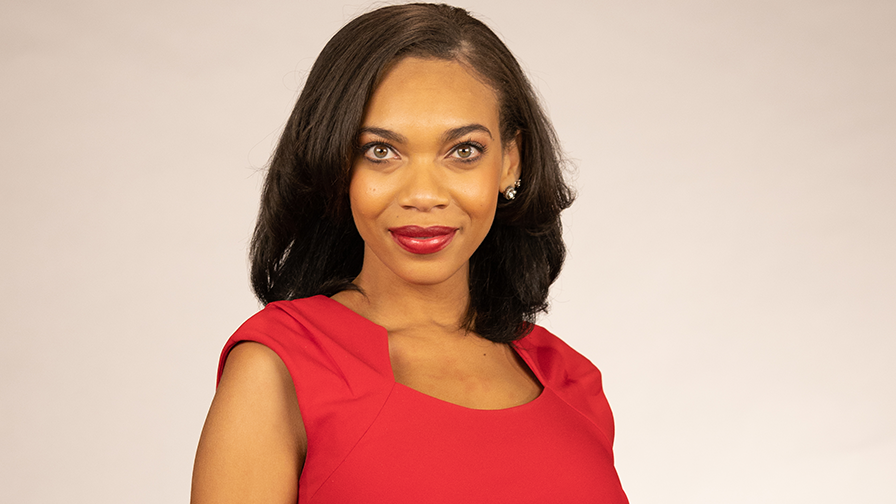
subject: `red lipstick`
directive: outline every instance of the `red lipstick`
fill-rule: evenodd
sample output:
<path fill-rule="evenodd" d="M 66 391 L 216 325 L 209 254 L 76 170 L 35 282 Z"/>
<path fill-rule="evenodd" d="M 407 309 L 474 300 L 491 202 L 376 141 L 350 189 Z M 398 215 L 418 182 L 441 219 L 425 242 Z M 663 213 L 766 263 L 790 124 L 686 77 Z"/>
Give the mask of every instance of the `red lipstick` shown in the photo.
<path fill-rule="evenodd" d="M 458 228 L 443 226 L 432 226 L 428 227 L 412 226 L 401 226 L 403 227 L 389 228 L 393 240 L 406 250 L 415 254 L 431 254 L 439 251 L 445 248 L 452 240 Z"/>

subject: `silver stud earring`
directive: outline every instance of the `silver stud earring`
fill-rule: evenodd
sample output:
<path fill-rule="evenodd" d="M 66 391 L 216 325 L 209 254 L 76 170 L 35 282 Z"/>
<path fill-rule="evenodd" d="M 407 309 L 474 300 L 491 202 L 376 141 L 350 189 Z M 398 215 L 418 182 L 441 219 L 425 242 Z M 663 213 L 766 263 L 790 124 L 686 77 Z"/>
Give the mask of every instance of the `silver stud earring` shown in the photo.
<path fill-rule="evenodd" d="M 503 193 L 504 197 L 508 200 L 513 200 L 517 194 L 517 190 L 520 186 L 521 182 L 518 178 L 515 183 L 507 188 Z"/>

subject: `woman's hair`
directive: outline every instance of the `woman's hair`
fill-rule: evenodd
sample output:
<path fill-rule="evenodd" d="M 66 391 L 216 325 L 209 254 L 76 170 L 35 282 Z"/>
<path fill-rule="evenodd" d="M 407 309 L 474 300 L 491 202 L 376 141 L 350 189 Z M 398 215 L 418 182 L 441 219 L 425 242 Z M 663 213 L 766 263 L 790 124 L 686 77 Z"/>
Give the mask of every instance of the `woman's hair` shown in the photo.
<path fill-rule="evenodd" d="M 463 9 L 437 4 L 407 4 L 380 8 L 352 20 L 328 41 L 312 68 L 272 158 L 262 193 L 261 206 L 251 245 L 251 281 L 257 297 L 264 303 L 322 294 L 327 296 L 355 287 L 351 282 L 361 271 L 364 244 L 353 223 L 348 195 L 352 162 L 365 107 L 376 86 L 393 62 L 408 56 L 458 61 L 472 70 L 496 91 L 499 101 L 500 136 L 505 144 L 518 136 L 521 159 L 521 185 L 514 200 L 500 198 L 493 226 L 470 260 L 470 303 L 462 327 L 495 342 L 512 342 L 528 333 L 537 313 L 546 311 L 549 288 L 557 277 L 565 257 L 559 213 L 572 203 L 573 195 L 563 179 L 560 153 L 556 136 L 518 62 L 495 34 Z"/>

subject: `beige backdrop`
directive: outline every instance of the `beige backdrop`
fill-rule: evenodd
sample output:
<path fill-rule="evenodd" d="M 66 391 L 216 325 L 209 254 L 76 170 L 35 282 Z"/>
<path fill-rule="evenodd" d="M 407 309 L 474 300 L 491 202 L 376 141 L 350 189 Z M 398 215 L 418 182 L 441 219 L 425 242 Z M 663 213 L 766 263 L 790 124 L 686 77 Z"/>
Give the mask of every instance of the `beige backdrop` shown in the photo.
<path fill-rule="evenodd" d="M 579 199 L 565 219 L 570 255 L 545 324 L 600 366 L 617 421 L 618 471 L 633 503 L 896 503 L 896 155 L 896 3 L 887 0 L 697 1 L 467 1 L 463 3 L 494 27 L 522 61 L 543 97 L 576 170 Z M 195 445 L 213 392 L 217 352 L 231 332 L 258 308 L 246 285 L 246 245 L 255 214 L 262 170 L 311 63 L 330 35 L 371 3 L 323 1 L 5 1 L 0 16 L 0 167 L 0 328 L 0 501 L 104 503 L 186 502 Z"/>

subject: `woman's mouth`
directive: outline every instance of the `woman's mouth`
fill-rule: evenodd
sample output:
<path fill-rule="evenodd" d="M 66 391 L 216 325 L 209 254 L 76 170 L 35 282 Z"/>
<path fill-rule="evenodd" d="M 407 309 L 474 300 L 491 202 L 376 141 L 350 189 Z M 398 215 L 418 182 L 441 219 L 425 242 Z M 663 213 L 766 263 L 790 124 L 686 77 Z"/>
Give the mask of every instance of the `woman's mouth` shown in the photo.
<path fill-rule="evenodd" d="M 415 254 L 431 254 L 439 251 L 445 248 L 452 240 L 458 228 L 443 226 L 432 226 L 428 227 L 412 226 L 401 226 L 403 227 L 389 228 L 393 240 L 406 250 Z"/>

